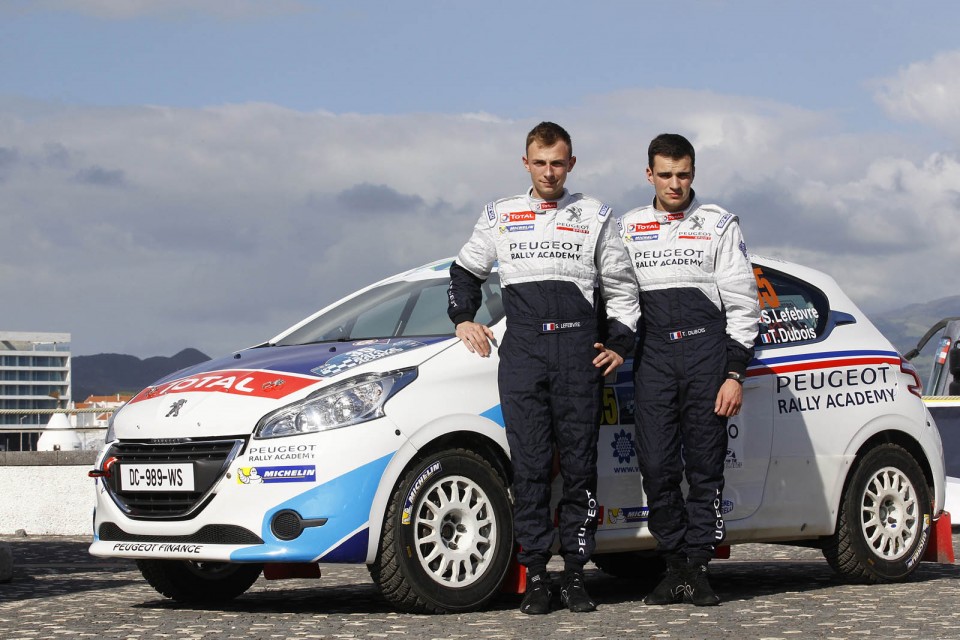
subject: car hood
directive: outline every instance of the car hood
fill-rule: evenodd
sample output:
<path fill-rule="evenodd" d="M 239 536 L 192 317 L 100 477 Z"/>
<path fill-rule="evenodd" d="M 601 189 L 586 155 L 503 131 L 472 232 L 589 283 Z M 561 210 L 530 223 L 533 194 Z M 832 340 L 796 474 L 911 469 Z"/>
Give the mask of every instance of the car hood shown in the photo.
<path fill-rule="evenodd" d="M 255 347 L 179 371 L 159 380 L 139 393 L 114 416 L 114 428 L 119 439 L 142 439 L 236 436 L 250 434 L 262 416 L 327 386 L 358 374 L 391 370 L 419 365 L 455 341 L 447 337 L 401 338 L 320 343 L 307 345 Z"/>

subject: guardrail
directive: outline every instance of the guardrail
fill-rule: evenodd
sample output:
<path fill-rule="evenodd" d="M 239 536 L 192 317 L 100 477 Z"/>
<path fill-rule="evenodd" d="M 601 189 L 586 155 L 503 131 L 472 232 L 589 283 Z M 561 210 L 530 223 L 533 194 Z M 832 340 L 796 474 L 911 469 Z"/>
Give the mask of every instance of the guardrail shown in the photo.
<path fill-rule="evenodd" d="M 41 434 L 54 431 L 61 433 L 75 432 L 81 444 L 81 449 L 99 449 L 103 439 L 102 435 L 106 430 L 106 426 L 95 425 L 89 426 L 71 426 L 67 428 L 51 428 L 45 425 L 40 425 L 34 422 L 24 425 L 23 420 L 31 416 L 62 414 L 68 415 L 93 414 L 112 414 L 118 407 L 92 407 L 88 408 L 36 409 L 0 409 L 0 416 L 7 415 L 14 415 L 21 416 L 21 424 L 6 424 L 0 425 L 0 437 L 4 438 L 0 445 L 0 450 L 5 450 L 10 440 L 5 434 L 18 434 L 16 451 L 32 451 Z"/>

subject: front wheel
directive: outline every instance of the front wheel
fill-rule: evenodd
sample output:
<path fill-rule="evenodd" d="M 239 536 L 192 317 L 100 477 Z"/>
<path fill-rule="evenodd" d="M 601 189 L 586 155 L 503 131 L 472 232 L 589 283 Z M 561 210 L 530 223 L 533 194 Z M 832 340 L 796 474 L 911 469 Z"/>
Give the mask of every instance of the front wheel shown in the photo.
<path fill-rule="evenodd" d="M 836 531 L 826 542 L 823 552 L 829 564 L 839 573 L 856 581 L 867 582 L 898 581 L 906 579 L 918 565 L 928 542 L 932 507 L 925 478 L 917 462 L 909 452 L 896 444 L 881 444 L 866 453 L 854 471 L 841 498 Z"/>
<path fill-rule="evenodd" d="M 510 503 L 505 479 L 485 459 L 470 451 L 455 449 L 434 454 L 413 467 L 396 485 L 386 515 L 377 558 L 369 568 L 371 575 L 388 601 L 401 610 L 418 613 L 442 613 L 472 611 L 479 608 L 496 593 L 507 571 L 513 551 L 513 529 Z"/>
<path fill-rule="evenodd" d="M 262 570 L 262 564 L 249 564 L 168 560 L 137 560 L 137 565 L 147 582 L 161 594 L 183 603 L 194 604 L 227 602 L 246 592 L 257 580 Z"/>

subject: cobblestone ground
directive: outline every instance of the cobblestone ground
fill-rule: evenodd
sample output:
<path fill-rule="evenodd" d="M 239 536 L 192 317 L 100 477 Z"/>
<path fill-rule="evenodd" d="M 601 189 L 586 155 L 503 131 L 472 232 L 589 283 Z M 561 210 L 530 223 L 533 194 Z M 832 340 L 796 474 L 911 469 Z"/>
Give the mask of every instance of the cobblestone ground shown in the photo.
<path fill-rule="evenodd" d="M 202 609 L 182 606 L 164 598 L 146 584 L 131 561 L 106 561 L 88 556 L 86 539 L 55 537 L 6 538 L 15 557 L 13 581 L 0 585 L 0 637 L 4 640 L 60 638 L 386 638 L 405 637 L 427 639 L 563 638 L 766 639 L 834 638 L 960 638 L 960 565 L 922 564 L 906 584 L 850 585 L 837 578 L 817 550 L 767 545 L 734 546 L 731 559 L 711 563 L 712 581 L 723 602 L 718 608 L 698 608 L 688 605 L 645 607 L 641 601 L 648 588 L 641 581 L 612 578 L 594 569 L 586 572 L 587 587 L 601 604 L 597 613 L 576 615 L 563 610 L 544 616 L 529 617 L 517 612 L 518 596 L 500 596 L 484 611 L 464 615 L 424 616 L 397 613 L 380 597 L 364 566 L 323 565 L 321 580 L 258 581 L 247 593 L 226 606 Z M 960 534 L 954 534 L 954 546 L 959 550 Z"/>

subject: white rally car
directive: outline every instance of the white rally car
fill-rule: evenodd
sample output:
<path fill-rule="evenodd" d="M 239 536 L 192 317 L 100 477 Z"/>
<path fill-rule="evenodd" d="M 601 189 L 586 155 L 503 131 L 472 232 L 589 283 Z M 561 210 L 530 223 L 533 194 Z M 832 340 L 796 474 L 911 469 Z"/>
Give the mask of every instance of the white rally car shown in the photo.
<path fill-rule="evenodd" d="M 365 563 L 386 598 L 403 611 L 454 612 L 479 608 L 507 582 L 516 588 L 523 582 L 511 570 L 514 551 L 510 492 L 511 468 L 496 384 L 497 355 L 482 360 L 460 344 L 445 313 L 449 262 L 443 260 L 376 283 L 326 308 L 264 344 L 178 372 L 145 389 L 116 413 L 92 475 L 97 484 L 92 555 L 135 558 L 146 580 L 162 594 L 184 602 L 212 602 L 240 596 L 260 577 L 319 577 L 319 563 Z M 919 376 L 828 276 L 794 264 L 754 257 L 763 324 L 745 384 L 743 413 L 730 421 L 722 511 L 730 544 L 765 541 L 817 545 L 837 572 L 865 581 L 903 580 L 916 568 L 939 527 L 945 488 L 943 453 L 937 428 L 923 404 Z M 647 511 L 634 447 L 632 366 L 629 361 L 606 384 L 598 445 L 600 518 L 594 562 L 612 574 L 638 575 L 655 544 L 646 527 Z M 489 324 L 499 340 L 505 328 L 496 273 L 484 285 L 484 306 L 477 320 Z"/>

